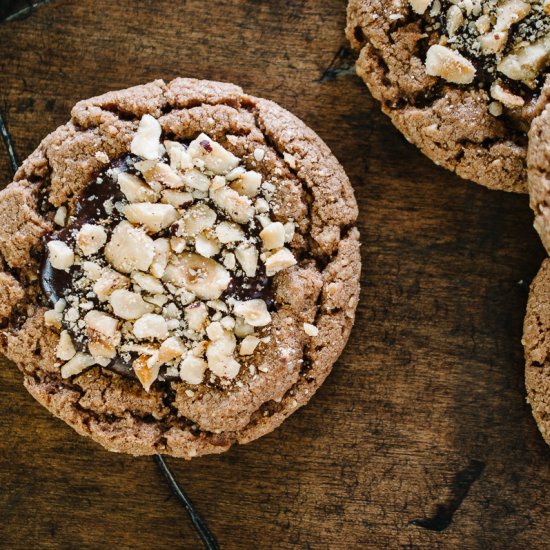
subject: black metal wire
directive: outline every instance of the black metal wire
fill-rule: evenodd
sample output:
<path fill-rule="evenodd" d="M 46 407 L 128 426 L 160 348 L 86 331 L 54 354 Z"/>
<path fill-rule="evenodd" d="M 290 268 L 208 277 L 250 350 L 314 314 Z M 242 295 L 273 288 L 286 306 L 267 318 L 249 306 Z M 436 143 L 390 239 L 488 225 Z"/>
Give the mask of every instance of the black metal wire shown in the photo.
<path fill-rule="evenodd" d="M 195 529 L 200 537 L 204 545 L 207 550 L 219 550 L 219 545 L 216 539 L 209 529 L 205 522 L 194 506 L 191 501 L 178 485 L 177 481 L 168 466 L 162 455 L 155 455 L 154 459 L 162 473 L 168 482 L 174 494 L 183 505 L 187 512 Z"/>
<path fill-rule="evenodd" d="M 3 116 L 0 111 L 0 132 L 1 136 L 6 148 L 11 169 L 14 175 L 19 166 L 11 138 L 11 136 L 8 130 Z"/>
<path fill-rule="evenodd" d="M 195 508 L 192 502 L 183 491 L 169 468 L 166 462 L 161 455 L 156 455 L 154 459 L 161 472 L 167 481 L 172 491 L 186 510 L 196 531 L 207 550 L 219 550 L 219 545 L 216 539 L 199 513 Z M 0 114 L 0 132 L 6 148 L 10 164 L 13 173 L 14 175 L 19 166 L 13 146 L 11 136 L 1 113 Z"/>
<path fill-rule="evenodd" d="M 17 20 L 25 17 L 29 15 L 37 8 L 42 5 L 50 3 L 53 0 L 38 0 L 34 2 L 28 2 L 27 6 L 26 6 L 14 13 L 4 18 L 4 22 L 9 22 Z"/>

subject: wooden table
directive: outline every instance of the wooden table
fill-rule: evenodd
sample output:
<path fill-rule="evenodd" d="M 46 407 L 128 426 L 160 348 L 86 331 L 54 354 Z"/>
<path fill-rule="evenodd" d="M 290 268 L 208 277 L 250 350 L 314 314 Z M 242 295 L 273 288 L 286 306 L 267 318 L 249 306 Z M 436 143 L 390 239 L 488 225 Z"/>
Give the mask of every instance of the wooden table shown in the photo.
<path fill-rule="evenodd" d="M 352 71 L 353 58 L 345 48 L 345 0 L 275 1 L 56 0 L 35 10 L 27 19 L 0 24 L 0 102 L 20 160 L 30 153 L 46 134 L 67 120 L 71 106 L 79 99 L 161 77 L 190 76 L 238 83 L 251 93 L 273 99 L 303 119 L 327 142 L 350 175 L 360 207 L 364 265 L 362 298 L 350 343 L 329 379 L 307 407 L 293 416 L 275 433 L 222 455 L 186 462 L 169 459 L 169 463 L 224 548 L 548 548 L 550 544 L 550 453 L 538 432 L 525 399 L 521 335 L 528 286 L 545 255 L 533 228 L 527 197 L 494 192 L 463 181 L 431 163 L 399 135 Z M 201 548 L 197 535 L 151 459 L 109 454 L 52 417 L 28 395 L 14 366 L 5 360 L 0 365 L 0 547 L 8 549 Z M 7 156 L 0 150 L 0 182 L 10 180 Z"/>

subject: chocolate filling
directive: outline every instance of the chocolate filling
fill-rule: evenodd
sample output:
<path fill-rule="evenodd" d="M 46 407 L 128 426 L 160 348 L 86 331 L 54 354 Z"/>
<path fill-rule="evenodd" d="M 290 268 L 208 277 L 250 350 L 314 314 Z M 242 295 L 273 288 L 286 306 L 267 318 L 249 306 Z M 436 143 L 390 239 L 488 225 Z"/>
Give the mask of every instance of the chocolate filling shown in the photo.
<path fill-rule="evenodd" d="M 78 231 L 87 223 L 96 223 L 100 221 L 109 236 L 116 225 L 124 219 L 116 205 L 127 202 L 116 180 L 116 173 L 126 172 L 141 177 L 134 165 L 139 159 L 133 155 L 127 154 L 113 161 L 97 174 L 76 201 L 74 213 L 68 220 L 68 224 L 62 229 L 47 235 L 44 239 L 46 254 L 41 267 L 40 279 L 42 290 L 52 307 L 61 299 L 66 299 L 75 292 L 75 282 L 84 276 L 82 266 L 75 265 L 66 271 L 52 268 L 46 245 L 48 241 L 57 240 L 63 241 L 74 250 Z M 270 312 L 276 309 L 273 278 L 267 276 L 263 262 L 259 262 L 255 277 L 247 277 L 241 270 L 229 271 L 231 278 L 229 285 L 220 298 L 223 302 L 231 298 L 240 301 L 259 299 L 264 300 Z M 127 362 L 119 355 L 104 368 L 126 377 L 137 378 L 131 363 L 137 358 L 137 353 L 130 352 L 131 360 Z M 75 332 L 69 323 L 62 319 L 63 327 L 71 334 L 75 347 L 80 351 L 86 351 L 87 342 L 84 336 Z M 247 238 L 253 238 L 259 251 L 259 235 L 261 228 L 260 224 L 254 222 L 243 228 Z M 167 374 L 167 367 L 163 366 L 159 374 L 158 381 L 180 381 L 180 377 Z M 198 199 L 193 204 L 204 202 L 216 211 L 219 220 L 229 220 L 209 199 Z M 105 309 L 96 296 L 88 296 L 87 300 L 93 303 L 94 309 L 103 310 Z M 171 232 L 169 227 L 166 231 L 156 234 L 154 238 L 171 237 Z M 98 261 L 102 256 L 101 250 L 98 254 L 88 259 Z M 221 254 L 213 258 L 220 262 L 222 258 Z M 101 264 L 107 265 L 104 259 Z"/>
<path fill-rule="evenodd" d="M 495 54 L 484 55 L 477 47 L 476 42 L 479 35 L 469 27 L 474 24 L 478 16 L 464 14 L 466 20 L 456 32 L 455 41 L 447 45 L 452 48 L 457 50 L 472 62 L 476 69 L 475 81 L 485 88 L 489 89 L 492 83 L 499 80 L 505 88 L 513 94 L 524 98 L 526 105 L 538 98 L 548 72 L 547 65 L 543 68 L 531 87 L 520 81 L 511 79 L 496 70 L 497 58 Z M 539 7 L 534 1 L 531 5 L 531 12 L 522 20 L 512 25 L 509 29 L 507 43 L 502 54 L 505 55 L 522 42 L 533 42 L 550 33 L 550 17 L 546 16 L 542 10 L 542 2 Z M 441 0 L 441 12 L 436 16 L 431 16 L 429 7 L 424 17 L 427 29 L 437 30 L 439 37 L 439 33 L 447 34 L 448 11 L 451 6 L 456 5 L 448 0 Z"/>

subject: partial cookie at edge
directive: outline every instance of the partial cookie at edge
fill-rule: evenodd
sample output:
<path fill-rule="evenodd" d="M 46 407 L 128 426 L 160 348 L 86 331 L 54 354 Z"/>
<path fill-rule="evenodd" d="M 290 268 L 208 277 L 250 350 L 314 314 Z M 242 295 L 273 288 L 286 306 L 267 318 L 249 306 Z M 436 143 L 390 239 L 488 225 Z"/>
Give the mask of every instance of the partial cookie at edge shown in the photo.
<path fill-rule="evenodd" d="M 548 253 L 550 253 L 550 103 L 540 116 L 535 119 L 529 133 L 528 162 L 528 179 L 530 198 L 530 204 L 535 214 L 534 226 L 539 234 Z"/>
<path fill-rule="evenodd" d="M 419 22 L 420 16 L 414 15 L 407 2 L 395 4 L 382 0 L 350 0 L 348 7 L 347 37 L 359 54 L 356 66 L 358 75 L 364 80 L 373 96 L 381 102 L 382 109 L 408 140 L 417 146 L 436 163 L 466 178 L 493 189 L 517 192 L 526 192 L 526 136 L 510 129 L 503 121 L 489 113 L 490 99 L 486 92 L 473 86 L 458 86 L 442 82 L 436 77 L 428 75 L 418 51 L 426 36 Z M 521 111 L 521 118 L 532 119 L 539 112 L 550 94 L 550 81 L 548 78 L 537 105 L 527 105 Z"/>
<path fill-rule="evenodd" d="M 523 341 L 525 356 L 525 380 L 527 392 L 527 399 L 531 406 L 533 415 L 544 439 L 550 446 L 550 259 L 546 259 L 543 263 L 531 286 L 524 325 Z"/>

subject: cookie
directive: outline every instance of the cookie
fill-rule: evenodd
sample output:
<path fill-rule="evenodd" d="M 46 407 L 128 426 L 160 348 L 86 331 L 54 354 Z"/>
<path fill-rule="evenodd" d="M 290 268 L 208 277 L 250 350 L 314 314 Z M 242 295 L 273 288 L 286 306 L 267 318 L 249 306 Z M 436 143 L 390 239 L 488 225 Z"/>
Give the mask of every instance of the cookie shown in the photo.
<path fill-rule="evenodd" d="M 138 455 L 161 453 L 186 458 L 225 451 L 235 442 L 246 443 L 271 431 L 314 395 L 342 351 L 352 327 L 359 294 L 360 259 L 355 196 L 343 169 L 322 140 L 293 115 L 272 102 L 247 95 L 237 85 L 178 78 L 168 84 L 158 81 L 79 102 L 72 110 L 70 121 L 45 138 L 16 173 L 14 180 L 0 195 L 0 316 L 2 327 L 0 350 L 23 371 L 25 388 L 44 406 L 75 429 L 110 450 Z"/>
<path fill-rule="evenodd" d="M 550 44 L 550 20 L 547 1 L 499 0 L 405 0 L 398 2 L 383 0 L 349 0 L 346 33 L 353 47 L 360 52 L 355 69 L 398 129 L 436 163 L 463 177 L 493 189 L 522 192 L 527 190 L 526 161 L 527 134 L 532 121 L 543 109 L 550 95 L 548 64 Z"/>
<path fill-rule="evenodd" d="M 530 204 L 535 214 L 534 226 L 541 238 L 546 249 L 550 254 L 550 105 L 548 105 L 542 113 L 535 119 L 529 132 L 528 163 L 528 179 L 530 199 Z"/>
<path fill-rule="evenodd" d="M 524 333 L 522 342 L 524 346 L 526 364 L 525 371 L 525 376 L 527 392 L 527 398 L 540 431 L 546 442 L 550 445 L 550 341 L 548 337 L 550 333 L 550 259 L 546 259 L 543 263 L 531 286 L 524 325 Z"/>

